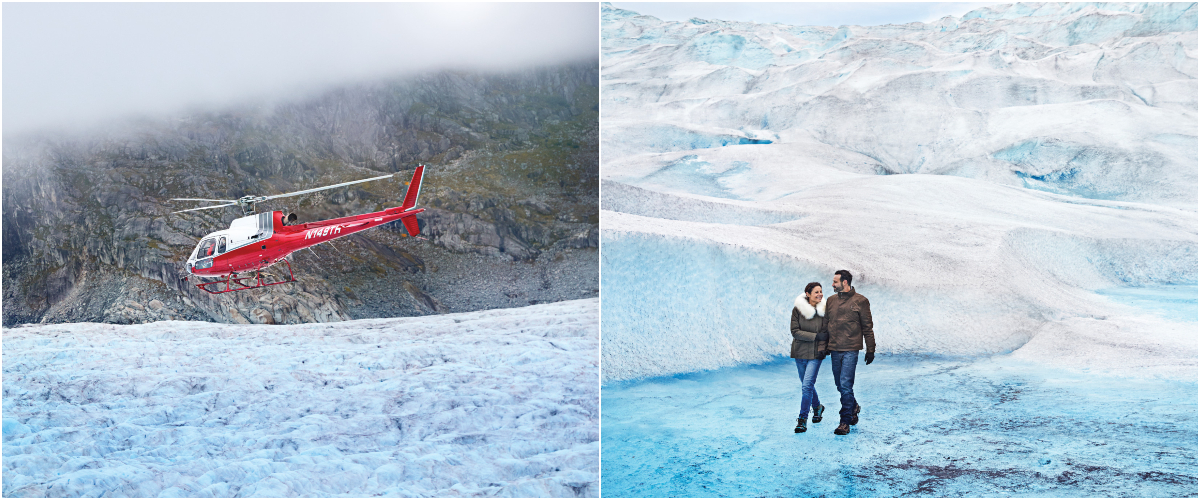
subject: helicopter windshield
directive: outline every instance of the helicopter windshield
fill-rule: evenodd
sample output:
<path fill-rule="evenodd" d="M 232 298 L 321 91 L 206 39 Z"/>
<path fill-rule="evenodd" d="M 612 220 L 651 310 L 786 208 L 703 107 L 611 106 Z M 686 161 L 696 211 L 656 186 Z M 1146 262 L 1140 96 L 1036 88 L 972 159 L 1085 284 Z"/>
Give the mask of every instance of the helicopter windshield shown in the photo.
<path fill-rule="evenodd" d="M 204 258 L 213 256 L 215 245 L 215 239 L 210 238 L 203 241 L 199 244 L 199 249 L 197 253 L 197 258 Z"/>

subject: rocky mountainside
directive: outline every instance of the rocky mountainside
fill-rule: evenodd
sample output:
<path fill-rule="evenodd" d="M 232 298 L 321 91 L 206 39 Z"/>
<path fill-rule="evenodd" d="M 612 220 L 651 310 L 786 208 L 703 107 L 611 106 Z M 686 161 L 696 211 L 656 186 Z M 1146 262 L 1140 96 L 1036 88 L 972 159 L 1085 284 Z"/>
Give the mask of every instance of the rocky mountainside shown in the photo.
<path fill-rule="evenodd" d="M 596 62 L 494 74 L 447 72 L 339 88 L 310 98 L 127 124 L 105 133 L 3 138 L 3 324 L 41 322 L 98 322 L 131 323 L 168 319 L 261 323 L 295 323 L 468 311 L 597 296 L 598 292 L 598 71 Z M 179 197 L 232 199 L 246 194 L 269 195 L 413 169 L 420 163 L 427 165 L 420 220 L 424 240 L 412 238 L 396 223 L 293 254 L 298 283 L 212 296 L 182 281 L 184 261 L 203 234 L 225 228 L 240 214 L 235 208 L 171 214 L 198 204 L 168 200 Z M 406 186 L 391 179 L 258 204 L 258 209 L 296 212 L 302 223 L 397 206 Z"/>

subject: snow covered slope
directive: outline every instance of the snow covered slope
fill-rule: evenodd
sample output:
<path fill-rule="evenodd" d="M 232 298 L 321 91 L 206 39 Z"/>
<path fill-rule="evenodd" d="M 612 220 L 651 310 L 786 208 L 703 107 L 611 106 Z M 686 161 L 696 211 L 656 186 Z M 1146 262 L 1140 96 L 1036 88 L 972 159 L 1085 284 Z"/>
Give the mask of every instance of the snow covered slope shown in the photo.
<path fill-rule="evenodd" d="M 1197 283 L 1197 165 L 1196 4 L 1017 4 L 985 9 L 927 24 L 826 28 L 699 20 L 670 23 L 605 4 L 602 16 L 602 217 L 603 379 L 608 382 L 763 362 L 788 353 L 787 320 L 792 301 L 811 280 L 828 285 L 837 268 L 855 272 L 854 286 L 872 302 L 880 352 L 982 355 L 1011 353 L 1026 359 L 1050 360 L 1067 348 L 1073 365 L 1194 380 L 1196 367 L 1195 319 L 1163 318 L 1101 290 Z"/>
<path fill-rule="evenodd" d="M 414 318 L 360 320 L 340 323 L 286 326 L 237 326 L 190 322 L 161 322 L 142 325 L 66 324 L 7 329 L 3 333 L 3 496 L 437 496 L 598 496 L 598 300 L 590 299 L 510 309 Z"/>

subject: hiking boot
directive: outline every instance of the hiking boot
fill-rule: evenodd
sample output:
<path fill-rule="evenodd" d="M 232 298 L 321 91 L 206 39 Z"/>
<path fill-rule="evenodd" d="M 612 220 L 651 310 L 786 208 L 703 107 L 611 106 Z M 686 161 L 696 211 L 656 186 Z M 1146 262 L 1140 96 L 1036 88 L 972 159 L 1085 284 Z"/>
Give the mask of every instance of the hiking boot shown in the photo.
<path fill-rule="evenodd" d="M 822 421 L 823 417 L 822 415 L 825 408 L 822 404 L 817 407 L 813 411 L 812 423 L 818 423 Z"/>
<path fill-rule="evenodd" d="M 856 404 L 855 410 L 850 420 L 849 425 L 855 425 L 858 423 L 859 419 L 858 415 L 861 410 L 861 406 Z"/>
<path fill-rule="evenodd" d="M 849 433 L 849 424 L 845 423 L 842 423 L 835 429 L 834 434 L 837 435 L 845 435 Z"/>
<path fill-rule="evenodd" d="M 797 419 L 797 424 L 794 431 L 795 433 L 799 433 L 806 432 L 807 428 L 806 425 L 807 417 L 801 417 Z"/>

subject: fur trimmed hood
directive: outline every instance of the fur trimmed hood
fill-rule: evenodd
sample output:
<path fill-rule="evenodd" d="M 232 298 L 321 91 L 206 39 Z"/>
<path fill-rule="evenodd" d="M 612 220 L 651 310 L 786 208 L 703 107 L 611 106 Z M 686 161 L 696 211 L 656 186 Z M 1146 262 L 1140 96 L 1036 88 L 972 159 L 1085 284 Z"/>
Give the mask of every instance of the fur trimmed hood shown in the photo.
<path fill-rule="evenodd" d="M 825 313 L 826 304 L 828 297 L 825 295 L 815 308 L 808 303 L 806 296 L 802 292 L 795 300 L 794 307 L 799 310 L 806 320 L 811 320 L 814 316 L 814 314 L 824 317 Z"/>

